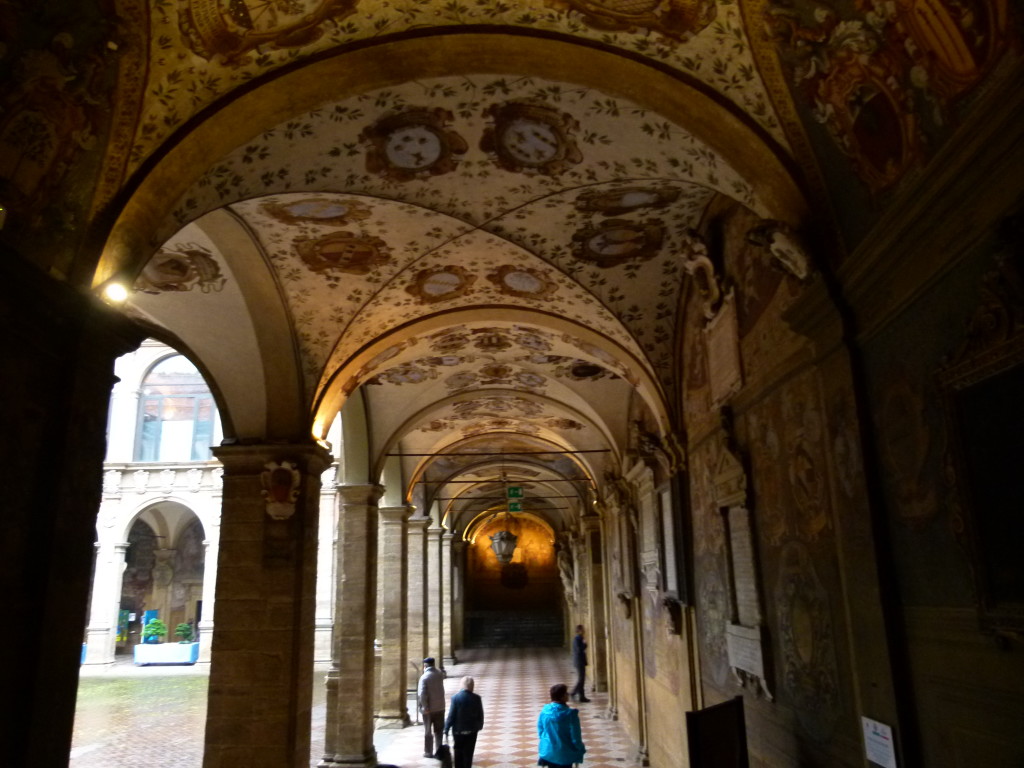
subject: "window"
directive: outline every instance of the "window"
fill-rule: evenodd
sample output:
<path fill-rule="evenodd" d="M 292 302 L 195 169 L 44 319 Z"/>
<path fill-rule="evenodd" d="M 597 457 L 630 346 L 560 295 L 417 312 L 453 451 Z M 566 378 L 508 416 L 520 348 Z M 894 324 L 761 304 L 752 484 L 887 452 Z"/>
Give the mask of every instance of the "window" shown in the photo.
<path fill-rule="evenodd" d="M 219 425 L 217 410 L 208 386 L 194 365 L 181 355 L 174 355 L 159 362 L 145 378 L 140 395 L 139 415 L 135 448 L 135 460 L 169 462 L 204 461 L 212 457 L 210 448 Z"/>

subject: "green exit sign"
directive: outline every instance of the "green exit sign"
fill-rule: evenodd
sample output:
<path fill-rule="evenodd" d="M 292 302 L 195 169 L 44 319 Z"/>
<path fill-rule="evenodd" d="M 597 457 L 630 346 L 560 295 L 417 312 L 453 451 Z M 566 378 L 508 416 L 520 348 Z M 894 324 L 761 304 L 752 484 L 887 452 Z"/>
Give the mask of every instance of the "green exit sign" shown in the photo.
<path fill-rule="evenodd" d="M 523 488 L 520 486 L 507 486 L 507 498 L 511 499 L 516 498 L 523 499 Z"/>
<path fill-rule="evenodd" d="M 509 501 L 508 504 L 508 512 L 522 512 L 522 502 L 516 501 Z"/>

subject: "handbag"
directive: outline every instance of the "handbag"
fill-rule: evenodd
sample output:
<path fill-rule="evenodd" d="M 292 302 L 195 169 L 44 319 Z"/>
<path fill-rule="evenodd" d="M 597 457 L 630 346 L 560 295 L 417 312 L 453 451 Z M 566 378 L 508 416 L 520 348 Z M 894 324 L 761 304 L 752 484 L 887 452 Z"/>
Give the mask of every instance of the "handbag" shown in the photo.
<path fill-rule="evenodd" d="M 439 760 L 442 768 L 452 768 L 453 762 L 450 748 L 447 742 L 449 737 L 445 734 L 443 743 L 439 744 L 434 754 L 434 759 Z"/>

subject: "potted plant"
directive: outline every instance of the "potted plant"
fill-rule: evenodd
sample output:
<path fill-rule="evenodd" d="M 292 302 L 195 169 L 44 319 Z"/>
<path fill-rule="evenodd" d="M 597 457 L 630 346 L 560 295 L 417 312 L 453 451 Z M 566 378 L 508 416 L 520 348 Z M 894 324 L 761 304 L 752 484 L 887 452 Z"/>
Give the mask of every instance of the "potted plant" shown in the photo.
<path fill-rule="evenodd" d="M 169 633 L 165 622 L 159 619 L 153 619 L 144 626 L 143 633 L 143 642 L 134 647 L 134 661 L 136 665 L 165 664 L 195 664 L 198 659 L 198 643 L 193 640 L 194 631 L 191 625 L 187 623 L 178 624 L 175 628 L 175 635 L 183 639 L 177 643 L 160 643 L 159 641 Z"/>
<path fill-rule="evenodd" d="M 168 633 L 168 629 L 165 623 L 159 619 L 153 619 L 145 625 L 143 632 L 143 642 L 151 644 L 159 643 Z"/>

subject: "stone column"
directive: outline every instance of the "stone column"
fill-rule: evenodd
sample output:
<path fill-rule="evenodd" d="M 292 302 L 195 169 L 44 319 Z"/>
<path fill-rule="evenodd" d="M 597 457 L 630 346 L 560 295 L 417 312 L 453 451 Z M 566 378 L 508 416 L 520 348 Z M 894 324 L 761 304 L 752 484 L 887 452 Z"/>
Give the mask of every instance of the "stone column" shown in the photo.
<path fill-rule="evenodd" d="M 14 766 L 66 766 L 71 745 L 90 582 L 94 562 L 97 513 L 101 503 L 106 431 L 115 359 L 138 346 L 145 332 L 83 290 L 88 279 L 59 280 L 14 251 L 6 241 L 0 259 L 0 309 L 9 343 L 5 349 L 0 377 L 0 398 L 7 406 L 0 435 L 0 462 L 10 479 L 4 493 L 0 558 L 4 565 L 0 577 L 8 630 L 4 639 L 4 664 L 0 670 L 0 718 L 4 731 L 2 764 Z M 68 250 L 50 255 L 65 265 L 72 265 L 73 252 Z M 86 257 L 79 265 L 79 278 L 88 270 Z"/>
<path fill-rule="evenodd" d="M 217 626 L 213 638 L 203 768 L 308 768 L 310 752 L 317 519 L 319 510 L 320 474 L 331 458 L 324 449 L 315 444 L 225 445 L 213 450 L 224 466 L 223 497 L 216 592 Z"/>
<path fill-rule="evenodd" d="M 89 624 L 87 629 L 86 664 L 112 664 L 115 660 L 117 624 L 120 607 L 122 580 L 126 564 L 125 555 L 129 544 L 121 543 L 104 545 L 96 543 L 97 552 L 94 573 Z"/>
<path fill-rule="evenodd" d="M 427 517 L 413 517 L 407 522 L 408 540 L 407 575 L 408 585 L 407 626 L 408 644 L 407 665 L 407 688 L 415 694 L 423 659 L 429 654 L 427 613 L 427 597 L 426 558 L 427 539 L 426 532 L 431 520 Z"/>
<path fill-rule="evenodd" d="M 431 527 L 426 530 L 427 542 L 426 573 L 427 591 L 427 615 L 425 623 L 428 637 L 428 648 L 427 655 L 435 658 L 437 667 L 443 670 L 444 648 L 442 612 L 441 569 L 441 538 L 443 531 L 438 527 Z"/>
<path fill-rule="evenodd" d="M 465 587 L 466 565 L 466 541 L 458 537 L 452 544 L 452 634 L 453 652 L 464 647 L 465 637 Z"/>
<path fill-rule="evenodd" d="M 452 547 L 455 537 L 453 533 L 445 531 L 441 538 L 441 583 L 442 615 L 441 619 L 442 651 L 444 658 L 443 666 L 453 666 L 457 664 L 453 646 L 452 621 L 454 597 L 452 578 Z"/>
<path fill-rule="evenodd" d="M 336 519 L 337 500 L 336 495 L 336 467 L 331 467 L 322 478 L 323 489 L 321 495 L 318 545 L 314 658 L 314 662 L 329 662 L 332 657 L 332 643 L 335 591 L 335 564 L 337 560 Z"/>
<path fill-rule="evenodd" d="M 197 623 L 197 639 L 199 643 L 199 651 L 198 662 L 202 664 L 210 663 L 212 656 L 212 648 L 214 628 L 214 614 L 216 603 L 216 596 L 217 572 L 219 559 L 220 525 L 212 526 L 203 542 L 205 550 L 204 561 L 202 614 Z"/>
<path fill-rule="evenodd" d="M 335 620 L 332 659 L 326 682 L 325 754 L 318 764 L 320 768 L 339 766 L 363 766 L 373 768 L 377 765 L 373 737 L 373 717 L 375 681 L 374 636 L 376 625 L 376 601 L 378 512 L 377 503 L 384 490 L 378 485 L 342 485 L 337 488 L 339 501 L 336 576 Z"/>
<path fill-rule="evenodd" d="M 381 582 L 378 594 L 381 600 L 378 610 L 379 639 L 381 646 L 378 710 L 374 720 L 377 728 L 403 728 L 411 723 L 407 708 L 406 684 L 408 652 L 406 635 L 408 594 L 407 523 L 411 509 L 405 506 L 380 508 L 380 540 L 378 550 L 378 577 Z"/>
<path fill-rule="evenodd" d="M 146 605 L 147 609 L 157 609 L 157 616 L 167 624 L 169 635 L 162 640 L 165 641 L 174 640 L 170 634 L 174 630 L 170 623 L 171 587 L 174 577 L 174 569 L 173 564 L 177 549 L 162 548 L 154 550 L 155 562 L 152 572 L 152 592 L 151 603 Z"/>
<path fill-rule="evenodd" d="M 584 573 L 586 601 L 587 631 L 589 635 L 589 662 L 588 677 L 593 690 L 601 692 L 608 690 L 607 671 L 607 634 L 605 605 L 603 547 L 600 520 L 596 515 L 582 517 L 583 545 L 580 549 L 581 555 L 581 563 L 585 563 Z"/>

